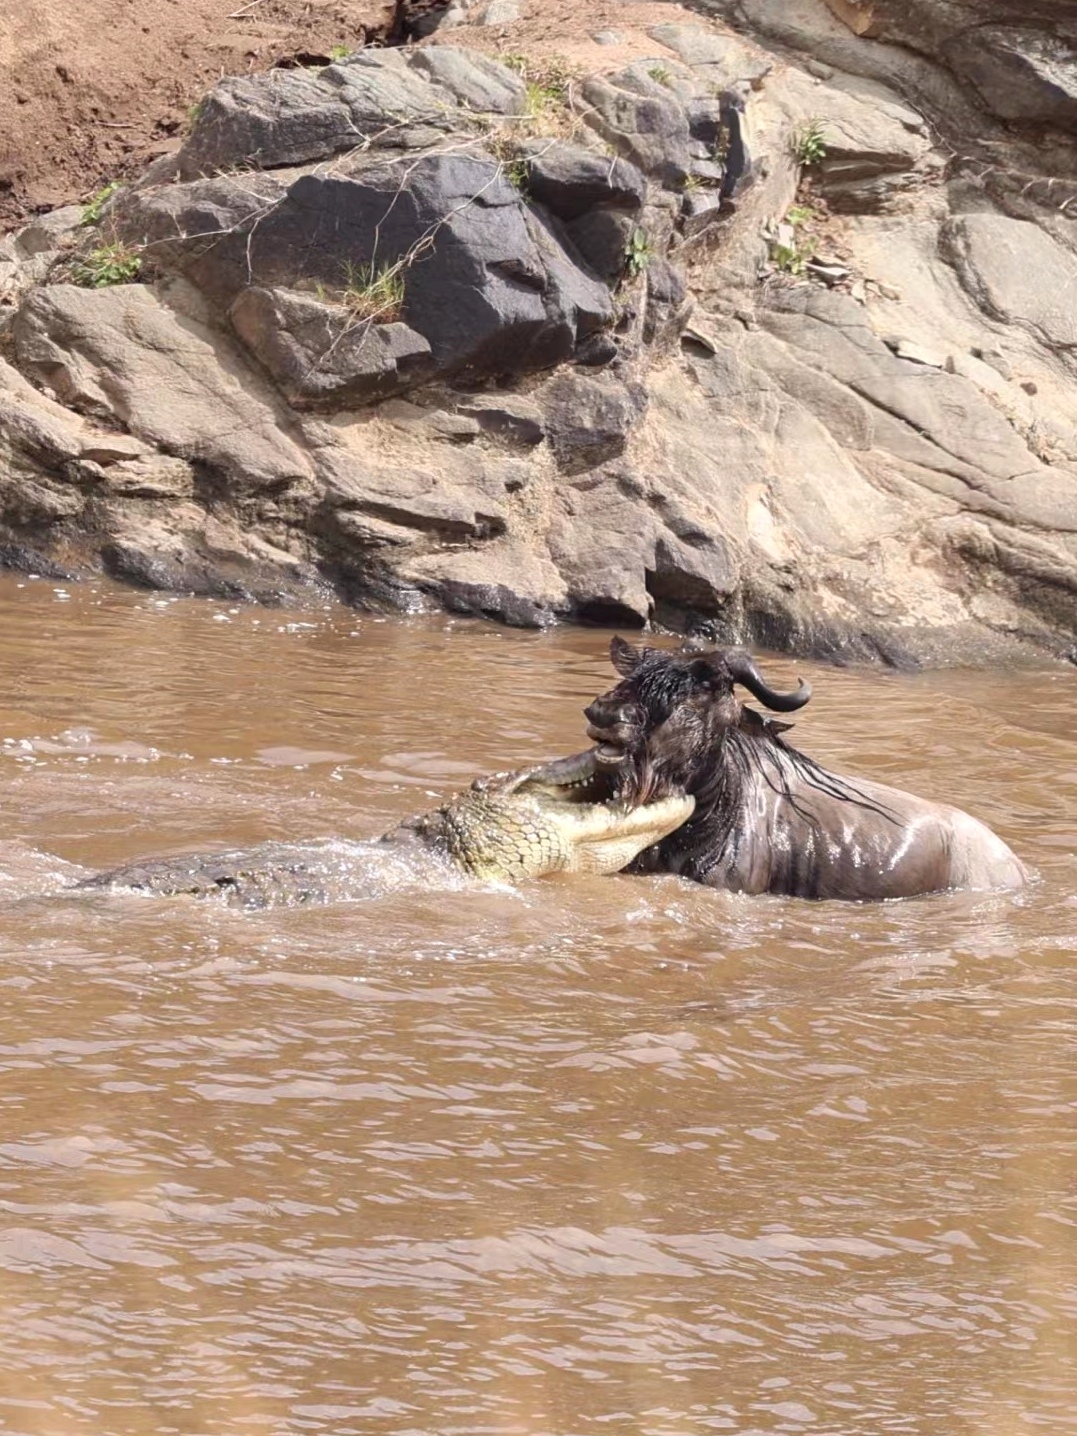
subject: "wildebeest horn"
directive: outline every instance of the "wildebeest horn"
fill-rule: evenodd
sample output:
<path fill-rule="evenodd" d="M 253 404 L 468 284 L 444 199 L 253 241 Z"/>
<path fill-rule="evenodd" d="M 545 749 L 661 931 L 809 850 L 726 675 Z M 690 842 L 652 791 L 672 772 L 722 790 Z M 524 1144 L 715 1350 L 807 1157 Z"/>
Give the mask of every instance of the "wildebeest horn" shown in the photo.
<path fill-rule="evenodd" d="M 811 695 L 811 684 L 799 679 L 797 690 L 791 693 L 780 693 L 768 686 L 747 653 L 735 652 L 727 655 L 727 667 L 734 680 L 746 688 L 757 699 L 773 711 L 787 712 L 799 709 L 807 703 Z"/>

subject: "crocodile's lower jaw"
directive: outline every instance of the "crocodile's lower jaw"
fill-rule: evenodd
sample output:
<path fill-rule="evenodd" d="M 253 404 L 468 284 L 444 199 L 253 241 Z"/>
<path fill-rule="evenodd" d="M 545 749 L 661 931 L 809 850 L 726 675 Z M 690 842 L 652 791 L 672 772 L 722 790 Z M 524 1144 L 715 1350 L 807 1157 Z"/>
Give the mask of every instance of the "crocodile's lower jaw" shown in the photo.
<path fill-rule="evenodd" d="M 473 786 L 474 804 L 453 804 L 440 812 L 452 856 L 476 876 L 513 881 L 554 872 L 606 874 L 621 870 L 644 849 L 660 841 L 691 817 L 695 800 L 681 793 L 629 809 L 618 796 L 616 779 L 594 748 L 586 752 L 526 769 L 477 780 Z"/>
<path fill-rule="evenodd" d="M 621 871 L 644 849 L 655 844 L 686 822 L 694 810 L 695 800 L 685 795 L 668 797 L 630 810 L 619 808 L 614 804 L 594 804 L 580 825 L 585 829 L 591 825 L 596 831 L 594 838 L 581 833 L 574 850 L 574 860 L 566 871 L 585 873 L 607 874 Z M 610 831 L 603 835 L 598 830 L 607 813 Z"/>

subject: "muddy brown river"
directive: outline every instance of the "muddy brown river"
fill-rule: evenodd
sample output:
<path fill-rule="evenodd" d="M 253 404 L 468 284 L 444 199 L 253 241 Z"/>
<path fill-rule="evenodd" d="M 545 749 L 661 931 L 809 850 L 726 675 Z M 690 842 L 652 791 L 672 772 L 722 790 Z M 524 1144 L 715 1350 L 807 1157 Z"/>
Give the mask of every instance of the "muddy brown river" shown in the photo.
<path fill-rule="evenodd" d="M 551 878 L 522 888 L 410 886 L 376 877 L 348 903 L 247 913 L 187 900 L 61 891 L 85 870 L 146 854 L 295 837 L 367 838 L 484 772 L 585 747 L 582 706 L 611 682 L 603 632 L 520 633 L 463 621 L 266 610 L 5 577 L 0 589 L 0 1430 L 8 1436 L 391 1433 L 395 1436 L 687 1436 L 691 1433 L 980 1436 L 1077 1431 L 1077 671 L 893 675 L 771 660 L 764 671 L 781 688 L 803 672 L 817 687 L 794 737 L 815 758 L 963 805 L 991 823 L 1038 873 L 1021 895 L 946 896 L 868 907 L 722 895 L 669 878 Z"/>

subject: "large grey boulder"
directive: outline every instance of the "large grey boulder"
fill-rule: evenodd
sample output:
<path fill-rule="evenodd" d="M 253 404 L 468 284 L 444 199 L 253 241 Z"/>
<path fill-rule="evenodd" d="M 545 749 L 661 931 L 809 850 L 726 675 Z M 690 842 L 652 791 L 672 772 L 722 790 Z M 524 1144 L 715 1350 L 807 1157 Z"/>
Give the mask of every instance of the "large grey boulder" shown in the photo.
<path fill-rule="evenodd" d="M 525 114 L 528 106 L 526 85 L 520 74 L 481 52 L 446 46 L 433 46 L 407 52 L 407 57 L 413 68 L 451 94 L 457 102 L 474 112 L 511 116 Z"/>
<path fill-rule="evenodd" d="M 327 407 L 336 408 L 365 404 L 422 381 L 434 370 L 429 342 L 402 322 L 376 322 L 373 318 L 356 315 L 343 305 L 326 304 L 311 295 L 253 286 L 242 291 L 233 304 L 229 316 L 234 329 L 247 348 L 270 373 L 289 402 L 295 408 Z"/>
<path fill-rule="evenodd" d="M 528 191 L 532 198 L 542 204 L 563 221 L 573 221 L 598 206 L 606 206 L 634 213 L 640 210 L 646 195 L 646 181 L 638 169 L 629 163 L 566 141 L 546 139 L 533 139 L 524 143 L 521 148 L 526 161 Z"/>
<path fill-rule="evenodd" d="M 581 87 L 584 120 L 621 155 L 649 176 L 672 188 L 682 184 L 688 173 L 690 160 L 688 123 L 684 108 L 667 88 L 641 68 L 634 66 L 611 75 L 591 76 Z"/>
<path fill-rule="evenodd" d="M 401 165 L 364 162 L 301 173 L 284 187 L 244 196 L 242 183 L 233 177 L 138 193 L 127 206 L 126 233 L 149 235 L 156 263 L 178 268 L 219 307 L 230 307 L 243 289 L 323 289 L 331 296 L 370 279 L 386 266 L 397 266 L 404 289 L 400 317 L 429 344 L 434 366 L 440 373 L 520 371 L 545 368 L 570 357 L 579 339 L 610 322 L 613 302 L 606 287 L 577 267 L 542 221 L 530 213 L 496 161 L 480 152 L 426 155 Z"/>
<path fill-rule="evenodd" d="M 212 330 L 167 308 L 156 294 L 141 284 L 89 291 L 66 284 L 38 288 L 24 302 L 12 327 L 18 367 L 49 388 L 62 403 L 121 425 L 137 437 L 170 453 L 207 466 L 239 489 L 281 488 L 311 476 L 309 460 L 288 434 L 282 404 L 250 370 L 232 344 Z"/>
<path fill-rule="evenodd" d="M 1036 224 L 993 213 L 974 213 L 955 217 L 942 226 L 941 237 L 943 254 L 954 264 L 963 284 L 978 304 L 994 319 L 1021 325 L 1052 349 L 1071 350 L 1077 347 L 1077 257 Z"/>
<path fill-rule="evenodd" d="M 398 50 L 362 51 L 322 69 L 269 70 L 266 74 L 225 78 L 211 90 L 199 106 L 191 133 L 176 158 L 176 175 L 185 180 L 210 175 L 233 166 L 263 169 L 304 164 L 350 150 L 420 148 L 436 141 L 454 127 L 456 106 L 448 94 L 430 85 Z"/>

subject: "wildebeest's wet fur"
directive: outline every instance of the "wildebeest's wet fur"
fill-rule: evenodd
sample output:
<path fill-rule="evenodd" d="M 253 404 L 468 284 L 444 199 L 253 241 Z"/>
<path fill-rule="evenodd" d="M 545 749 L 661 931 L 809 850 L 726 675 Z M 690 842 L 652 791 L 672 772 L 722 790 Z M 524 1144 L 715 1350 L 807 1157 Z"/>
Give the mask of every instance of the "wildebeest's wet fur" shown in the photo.
<path fill-rule="evenodd" d="M 586 710 L 598 755 L 616 771 L 620 795 L 628 803 L 648 802 L 680 790 L 695 797 L 695 813 L 685 825 L 636 858 L 630 872 L 676 872 L 707 885 L 737 891 L 858 900 L 911 896 L 952 888 L 1013 887 L 1026 880 L 1023 867 L 1002 841 L 970 815 L 869 780 L 852 780 L 833 774 L 788 744 L 780 735 L 790 726 L 742 705 L 732 690 L 739 683 L 773 711 L 801 708 L 811 695 L 807 683 L 788 695 L 770 689 L 747 654 L 739 650 L 679 653 L 638 648 L 615 638 L 610 655 L 623 680 Z"/>

